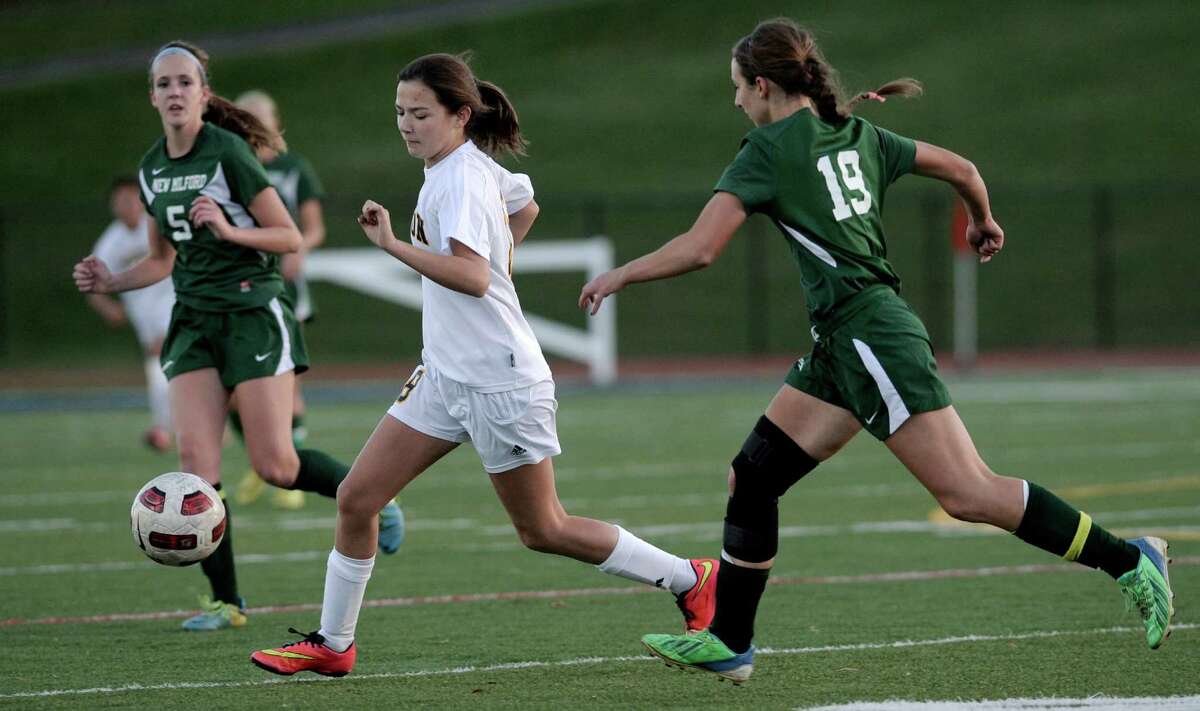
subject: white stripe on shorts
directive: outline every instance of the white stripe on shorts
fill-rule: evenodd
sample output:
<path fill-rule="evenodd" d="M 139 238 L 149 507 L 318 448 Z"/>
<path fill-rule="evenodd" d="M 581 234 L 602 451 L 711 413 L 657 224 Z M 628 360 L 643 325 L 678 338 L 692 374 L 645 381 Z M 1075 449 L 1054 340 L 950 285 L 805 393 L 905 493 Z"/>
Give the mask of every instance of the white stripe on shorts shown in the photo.
<path fill-rule="evenodd" d="M 909 418 L 910 414 L 898 392 L 877 358 L 868 345 L 857 339 L 851 339 L 863 363 L 875 381 L 888 409 L 889 421 L 889 434 L 893 433 Z"/>
<path fill-rule="evenodd" d="M 278 325 L 281 331 L 281 339 L 282 345 L 280 359 L 274 375 L 279 375 L 294 370 L 295 366 L 292 356 L 290 336 L 278 298 L 273 298 L 269 303 L 270 309 L 275 316 Z"/>

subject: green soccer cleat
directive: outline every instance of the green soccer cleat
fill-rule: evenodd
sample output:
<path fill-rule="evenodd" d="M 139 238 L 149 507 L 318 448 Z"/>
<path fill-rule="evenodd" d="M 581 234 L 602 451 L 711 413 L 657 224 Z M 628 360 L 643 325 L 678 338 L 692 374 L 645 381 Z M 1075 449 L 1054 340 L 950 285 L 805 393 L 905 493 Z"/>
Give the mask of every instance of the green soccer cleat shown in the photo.
<path fill-rule="evenodd" d="M 241 480 L 236 487 L 235 500 L 238 504 L 245 505 L 252 504 L 260 498 L 266 489 L 267 485 L 265 481 L 260 477 L 254 469 L 248 469 L 243 475 Z"/>
<path fill-rule="evenodd" d="M 378 548 L 385 554 L 394 554 L 399 548 L 405 537 L 405 522 L 403 513 L 397 501 L 393 499 L 379 512 Z"/>
<path fill-rule="evenodd" d="M 272 495 L 272 504 L 277 508 L 289 510 L 298 510 L 304 507 L 306 502 L 305 492 L 301 490 L 276 488 Z"/>
<path fill-rule="evenodd" d="M 202 612 L 184 621 L 182 625 L 183 629 L 190 631 L 212 631 L 229 628 L 235 628 L 245 626 L 248 620 L 245 611 L 245 603 L 240 597 L 237 604 L 211 600 L 208 596 L 203 596 L 200 601 Z"/>
<path fill-rule="evenodd" d="M 1143 619 L 1149 649 L 1157 649 L 1170 634 L 1170 620 L 1174 613 L 1173 601 L 1174 594 L 1170 588 L 1168 571 L 1167 542 L 1159 537 L 1145 537 L 1128 541 L 1142 551 L 1137 567 L 1121 576 L 1118 581 L 1126 601 L 1126 609 L 1131 610 L 1136 609 Z"/>
<path fill-rule="evenodd" d="M 642 643 L 654 656 L 664 661 L 668 666 L 706 671 L 740 684 L 751 676 L 753 669 L 753 646 L 740 654 L 734 652 L 712 633 L 706 630 L 693 634 L 676 635 L 660 634 L 650 634 L 642 637 Z"/>

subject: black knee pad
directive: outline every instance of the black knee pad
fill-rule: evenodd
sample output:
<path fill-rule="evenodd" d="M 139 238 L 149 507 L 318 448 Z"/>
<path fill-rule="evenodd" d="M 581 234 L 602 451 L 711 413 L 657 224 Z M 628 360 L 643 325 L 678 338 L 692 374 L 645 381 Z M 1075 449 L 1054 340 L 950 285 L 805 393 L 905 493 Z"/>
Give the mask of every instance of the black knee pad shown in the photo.
<path fill-rule="evenodd" d="M 814 468 L 819 463 L 765 416 L 759 419 L 732 464 L 735 475 L 734 491 L 728 502 L 724 530 L 723 548 L 729 555 L 747 562 L 764 562 L 774 557 L 778 547 L 778 499 L 797 481 Z"/>

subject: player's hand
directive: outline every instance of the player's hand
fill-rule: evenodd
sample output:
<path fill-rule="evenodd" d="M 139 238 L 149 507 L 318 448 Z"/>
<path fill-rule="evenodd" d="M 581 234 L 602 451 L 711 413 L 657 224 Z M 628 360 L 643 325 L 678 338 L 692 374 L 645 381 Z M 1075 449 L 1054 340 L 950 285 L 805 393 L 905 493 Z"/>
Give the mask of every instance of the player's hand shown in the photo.
<path fill-rule="evenodd" d="M 232 228 L 224 213 L 214 200 L 207 196 L 200 196 L 194 200 L 189 212 L 189 219 L 196 228 L 206 226 L 218 239 L 226 239 Z"/>
<path fill-rule="evenodd" d="M 980 255 L 980 262 L 985 263 L 989 261 L 1003 248 L 1004 240 L 1004 232 L 990 216 L 986 221 L 979 223 L 974 222 L 969 225 L 966 232 L 966 238 L 968 245 Z"/>
<path fill-rule="evenodd" d="M 594 316 L 599 311 L 602 301 L 609 295 L 617 292 L 625 286 L 624 273 L 624 268 L 622 267 L 607 272 L 590 281 L 583 287 L 578 304 L 581 309 L 588 311 Z"/>
<path fill-rule="evenodd" d="M 74 266 L 72 277 L 79 291 L 85 293 L 111 293 L 112 274 L 105 263 L 94 255 L 89 255 Z"/>
<path fill-rule="evenodd" d="M 363 205 L 357 221 L 364 233 L 371 242 L 382 249 L 386 249 L 389 244 L 396 241 L 391 225 L 389 211 L 381 205 L 368 199 Z"/>

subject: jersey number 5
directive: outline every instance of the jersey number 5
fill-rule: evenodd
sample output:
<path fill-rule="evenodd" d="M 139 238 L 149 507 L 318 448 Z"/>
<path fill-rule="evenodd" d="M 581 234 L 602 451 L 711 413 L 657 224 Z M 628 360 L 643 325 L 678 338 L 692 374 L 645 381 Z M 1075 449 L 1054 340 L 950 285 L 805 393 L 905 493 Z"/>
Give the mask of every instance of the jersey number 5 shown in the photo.
<path fill-rule="evenodd" d="M 821 156 L 816 165 L 817 169 L 822 173 L 833 203 L 833 217 L 839 222 L 849 218 L 853 214 L 862 215 L 868 212 L 872 205 L 872 197 L 865 183 L 861 169 L 858 151 L 840 151 L 836 156 L 842 182 L 847 190 L 857 192 L 857 196 L 851 195 L 848 205 L 829 155 Z"/>
<path fill-rule="evenodd" d="M 176 242 L 186 241 L 192 239 L 192 235 L 189 223 L 186 218 L 182 217 L 186 210 L 185 206 L 179 205 L 167 206 L 166 213 L 167 221 L 169 226 L 176 229 L 170 234 L 171 239 Z"/>

